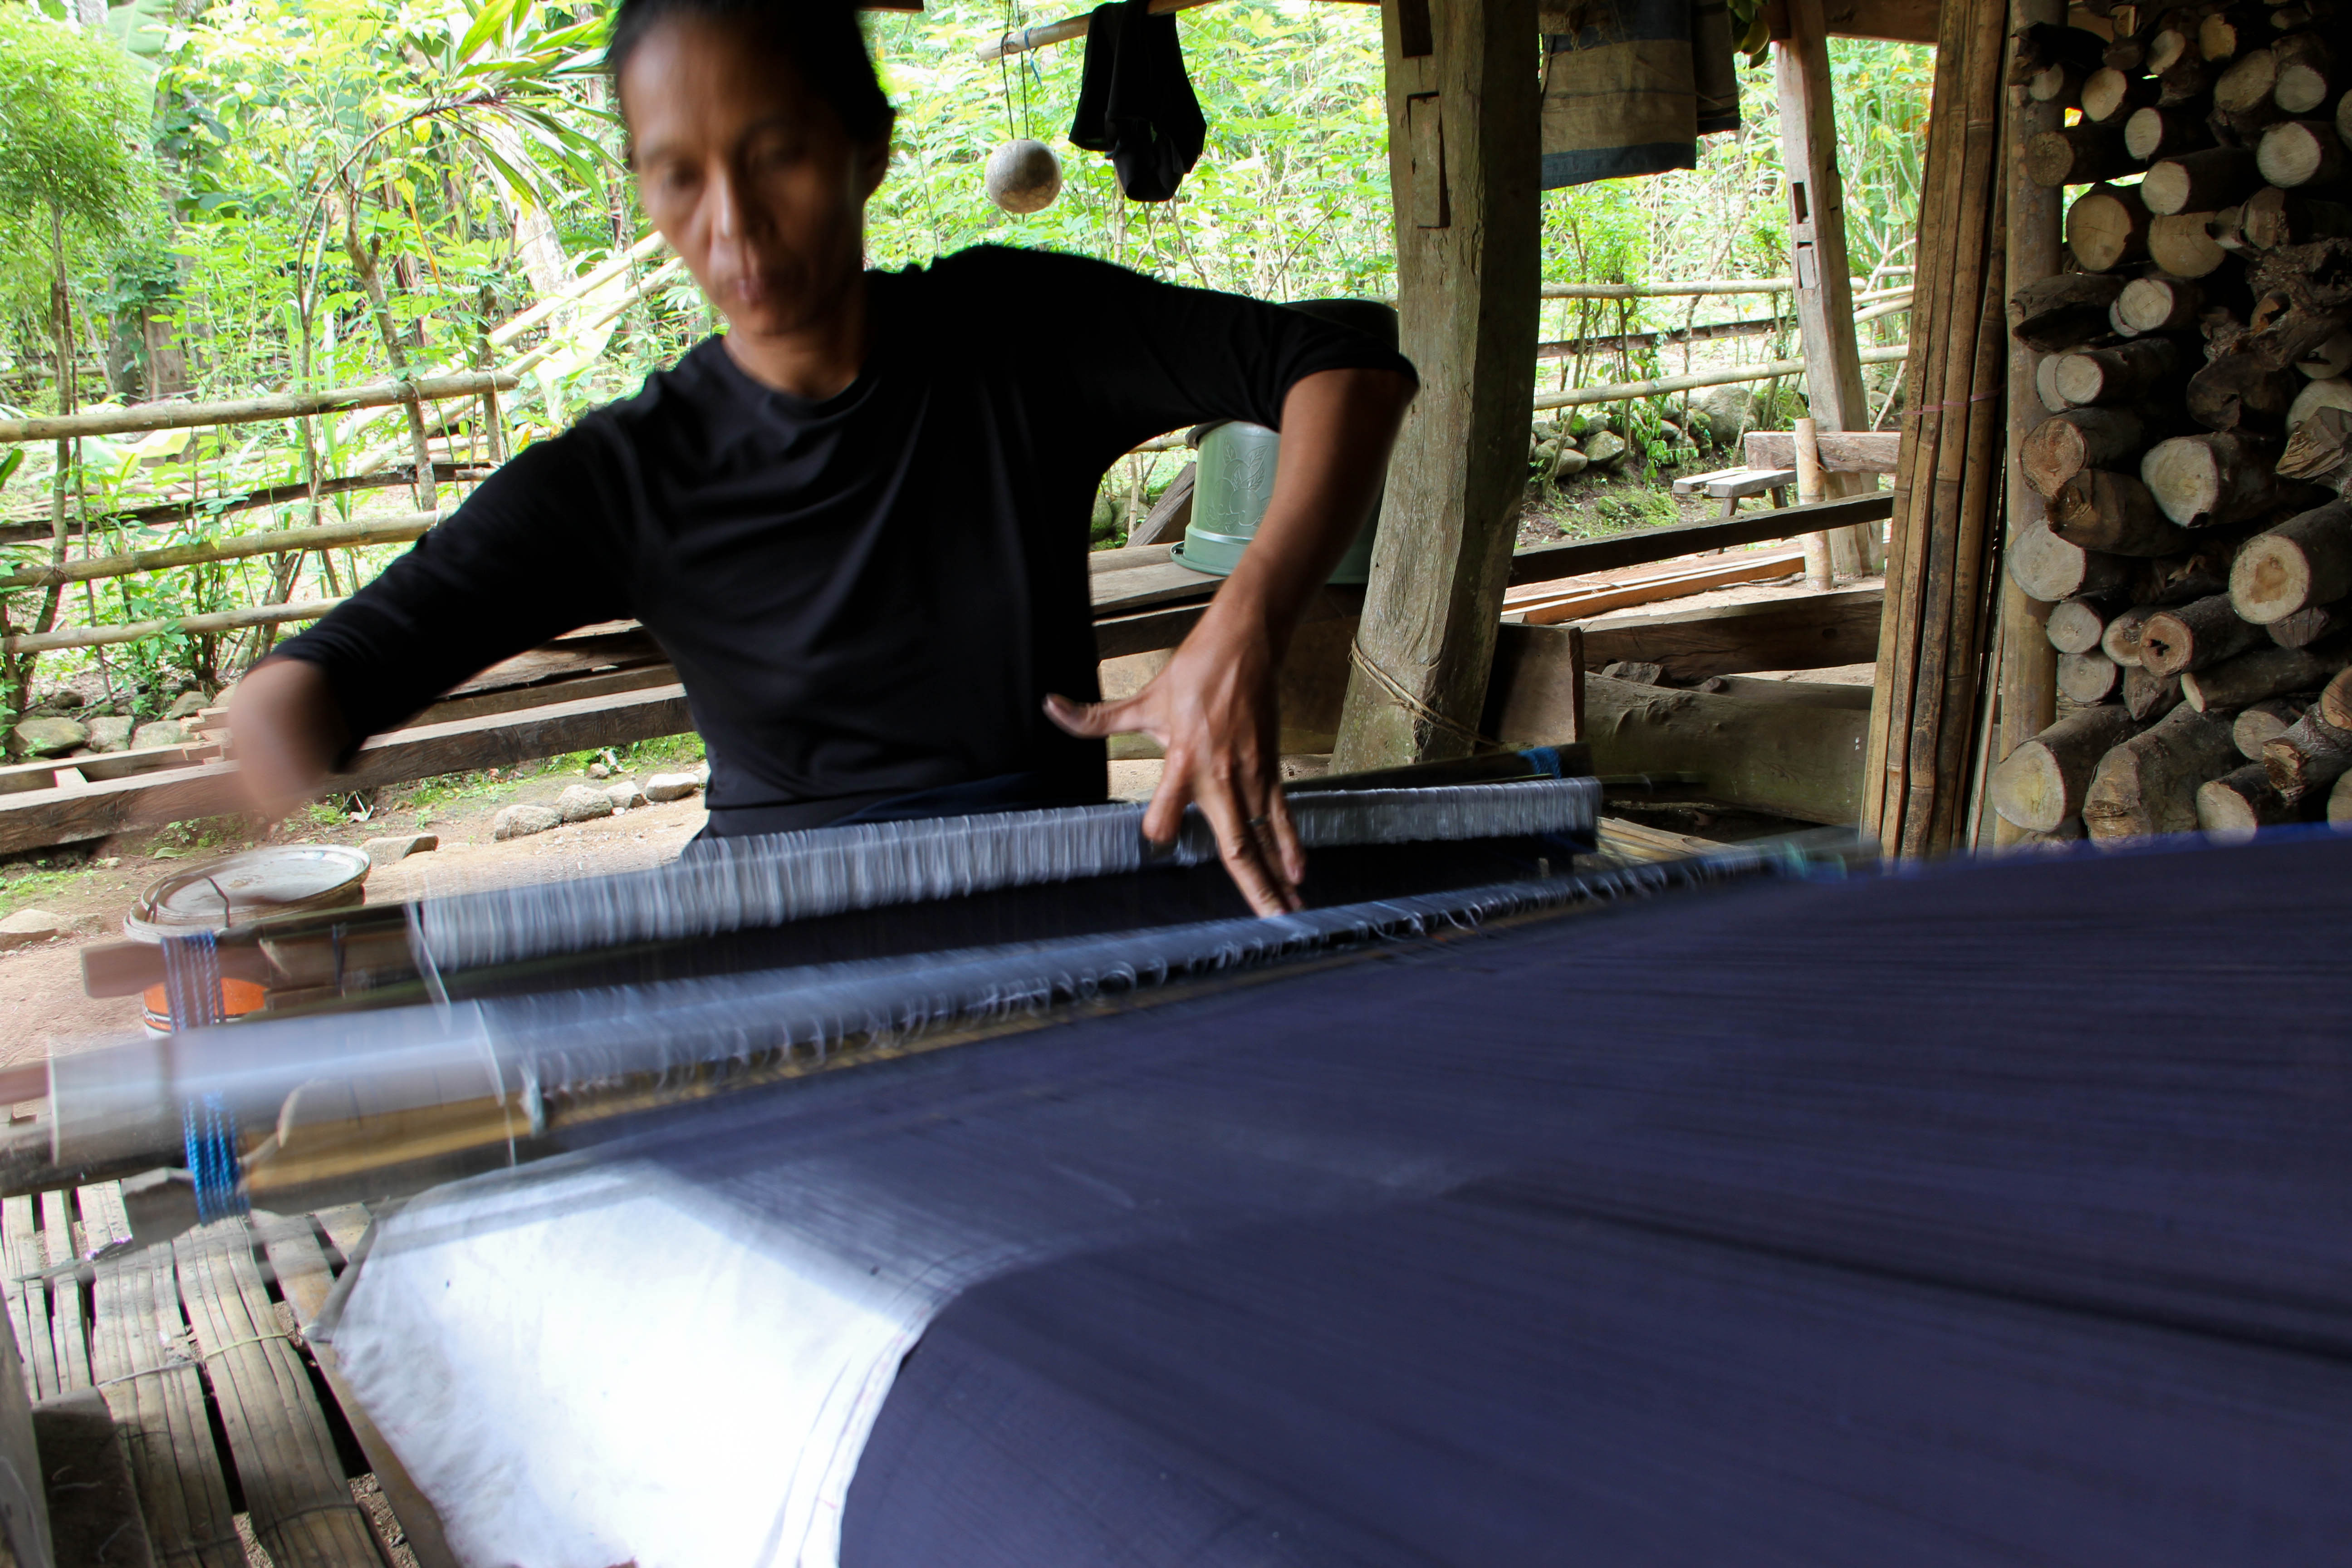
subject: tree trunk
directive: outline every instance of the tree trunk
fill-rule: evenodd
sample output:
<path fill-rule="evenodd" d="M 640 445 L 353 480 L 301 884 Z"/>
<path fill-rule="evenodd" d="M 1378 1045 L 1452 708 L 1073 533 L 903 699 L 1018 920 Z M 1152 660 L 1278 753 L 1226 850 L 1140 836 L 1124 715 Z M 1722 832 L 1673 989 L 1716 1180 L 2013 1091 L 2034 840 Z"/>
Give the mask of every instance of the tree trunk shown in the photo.
<path fill-rule="evenodd" d="M 2175 709 L 2148 729 L 2115 747 L 2101 760 L 2085 792 L 2082 816 L 2091 838 L 2106 841 L 2193 830 L 2199 826 L 2196 801 L 2199 786 L 2226 773 L 2237 759 L 2229 724 L 2184 706 Z"/>
<path fill-rule="evenodd" d="M 1988 784 L 1989 800 L 2001 818 L 2029 832 L 2051 832 L 2081 812 L 2086 790 L 2102 757 L 2134 733 L 2137 727 L 2124 708 L 2110 704 L 2074 711 L 2018 748 L 1994 770 Z"/>
<path fill-rule="evenodd" d="M 2138 667 L 2140 663 L 2139 640 L 2146 623 L 2162 606 L 2143 603 L 2131 605 L 2111 617 L 2103 630 L 2100 643 L 2101 650 L 2120 666 L 2127 668 Z"/>
<path fill-rule="evenodd" d="M 2211 224 L 2217 215 L 2210 213 L 2190 213 L 2151 218 L 2148 234 L 2148 250 L 2155 264 L 2179 279 L 2203 278 L 2218 271 L 2230 254 L 2212 236 Z"/>
<path fill-rule="evenodd" d="M 2082 91 L 2082 109 L 2084 119 L 2095 124 L 2110 124 L 2120 119 L 2128 123 L 2146 106 L 2152 106 L 2158 90 L 2156 81 L 2111 68 L 2104 68 L 2085 79 Z"/>
<path fill-rule="evenodd" d="M 2053 605 L 2045 623 L 2045 637 L 2060 653 L 2084 653 L 2097 650 L 2109 622 L 2128 603 L 2120 593 L 2113 591 L 2101 595 L 2074 596 Z"/>
<path fill-rule="evenodd" d="M 2238 617 L 2226 594 L 2213 595 L 2155 614 L 2142 627 L 2138 647 L 2141 666 L 2158 677 L 2174 676 L 2208 668 L 2252 647 L 2264 637 L 2259 628 Z"/>
<path fill-rule="evenodd" d="M 2182 675 L 2183 699 L 2200 711 L 2229 712 L 2286 692 L 2318 687 L 2347 664 L 2349 656 L 2343 648 L 2333 647 L 2325 654 L 2307 649 L 2281 647 L 2265 641 L 2209 668 Z"/>
<path fill-rule="evenodd" d="M 2079 595 L 2121 586 L 2131 580 L 2133 563 L 2126 558 L 2087 550 L 2060 538 L 2041 520 L 2032 520 L 2015 531 L 2006 555 L 2006 568 L 2011 581 L 2031 598 L 2050 603 Z"/>
<path fill-rule="evenodd" d="M 2352 731 L 2352 677 L 2340 672 L 2330 679 L 2322 692 L 2318 704 L 2319 711 L 2326 721 L 2340 730 Z"/>
<path fill-rule="evenodd" d="M 2315 704 L 2302 718 L 2263 745 L 2263 763 L 2272 784 L 2291 801 L 2300 800 L 2306 792 L 2329 785 L 2352 765 L 2352 731 L 2330 723 L 2325 717 L 2322 705 Z"/>
<path fill-rule="evenodd" d="M 2147 488 L 2129 475 L 2095 468 L 2074 474 L 2050 500 L 2048 527 L 2061 539 L 2084 547 L 2126 556 L 2153 557 L 2178 554 L 2195 542 L 2188 531 L 2167 520 Z"/>
<path fill-rule="evenodd" d="M 2195 327 L 2204 301 L 2203 291 L 2197 284 L 2176 278 L 2149 277 L 2132 280 L 2122 289 L 2110 311 L 2114 324 L 2135 333 L 2181 331 Z"/>
<path fill-rule="evenodd" d="M 2147 256 L 2149 213 L 2135 186 L 2122 187 L 2103 184 L 2091 187 L 2067 209 L 2065 238 L 2068 247 L 2084 270 L 2099 274 Z"/>
<path fill-rule="evenodd" d="M 2146 163 L 2160 158 L 2175 158 L 2213 146 L 2213 137 L 2208 119 L 2187 110 L 2158 108 L 2151 103 L 2133 110 L 2125 121 L 2126 148 L 2130 156 Z"/>
<path fill-rule="evenodd" d="M 2276 72 L 2272 99 L 2283 112 L 2302 116 L 2322 108 L 2332 95 L 2331 87 L 2336 75 L 2332 49 L 2316 33 L 2298 33 L 2281 38 L 2272 47 Z"/>
<path fill-rule="evenodd" d="M 2340 829 L 2352 828 L 2352 773 L 2339 777 L 2329 795 L 2326 809 L 2326 819 L 2331 826 Z"/>
<path fill-rule="evenodd" d="M 2021 448 L 2020 458 L 2029 482 L 2045 498 L 2054 497 L 2066 483 L 2087 469 L 2135 467 L 2137 457 L 2147 444 L 2146 425 L 2137 414 L 2121 409 L 2077 408 L 2058 413 L 2033 428 Z"/>
<path fill-rule="evenodd" d="M 2179 351 L 2169 339 L 2153 337 L 2135 340 L 2112 348 L 2079 351 L 2063 355 L 2053 374 L 2056 390 L 2072 406 L 2115 405 L 2143 401 L 2174 373 Z"/>
<path fill-rule="evenodd" d="M 2245 353 L 2224 353 L 2205 363 L 2189 380 L 2185 400 L 2188 412 L 2198 423 L 2214 431 L 2234 431 L 2242 427 L 2266 432 L 2282 431 L 2289 410 L 2306 383 L 2293 369 L 2272 369 Z"/>
<path fill-rule="evenodd" d="M 2280 647 L 2303 647 L 2352 627 L 2352 616 L 2347 616 L 2347 605 L 2314 605 L 2271 623 L 2267 629 L 2273 641 Z"/>
<path fill-rule="evenodd" d="M 395 380 L 406 380 L 410 374 L 405 352 L 373 254 L 360 237 L 357 222 L 359 197 L 353 193 L 343 204 L 344 243 L 348 256 L 372 307 Z M 419 510 L 437 510 L 437 493 L 427 431 L 420 403 L 413 397 L 404 405 L 416 470 L 414 496 Z"/>
<path fill-rule="evenodd" d="M 2294 724 L 2317 698 L 2316 692 L 2272 698 L 2252 704 L 2237 714 L 2232 723 L 2232 740 L 2242 756 L 2258 763 L 2262 761 L 2264 745 Z"/>
<path fill-rule="evenodd" d="M 2134 720 L 2143 723 L 2150 722 L 2182 704 L 2183 697 L 2179 676 L 2158 677 L 2139 665 L 2125 668 L 2124 698 L 2126 709 Z"/>
<path fill-rule="evenodd" d="M 2346 172 L 2345 151 L 2333 124 L 2321 120 L 2296 120 L 2272 126 L 2263 133 L 2257 154 L 2259 172 L 2272 185 L 2284 189 L 2336 184 Z"/>
<path fill-rule="evenodd" d="M 2255 153 L 2241 147 L 2214 147 L 2153 162 L 2138 187 L 2142 201 L 2151 215 L 2159 216 L 2213 210 L 2239 202 L 2262 187 L 2263 182 Z"/>
<path fill-rule="evenodd" d="M 2194 802 L 2199 824 L 2211 839 L 2233 844 L 2252 838 L 2262 827 L 2297 821 L 2300 813 L 2270 783 L 2262 763 L 2250 763 L 2200 786 Z"/>
<path fill-rule="evenodd" d="M 2278 503 L 2280 492 L 2272 464 L 2273 448 L 2242 433 L 2232 432 L 2175 437 L 2157 444 L 2143 458 L 2139 475 L 2168 517 L 2185 527 L 2197 528 L 2238 521 L 2257 516 Z"/>
<path fill-rule="evenodd" d="M 2087 123 L 2037 134 L 2027 144 L 2025 153 L 2026 174 L 2034 184 L 2048 188 L 2084 184 L 2129 175 L 2138 165 L 2126 148 L 2124 128 L 2111 124 Z"/>
<path fill-rule="evenodd" d="M 2060 695 L 2076 703 L 2086 705 L 2104 703 L 2119 693 L 2124 670 L 2102 653 L 2094 652 L 2063 654 L 2058 661 L 2057 688 Z"/>
<path fill-rule="evenodd" d="M 2012 335 L 2026 345 L 2045 353 L 2060 353 L 2104 336 L 2109 329 L 2108 312 L 2126 286 L 2124 279 L 2097 274 L 2066 273 L 2027 285 L 2012 297 L 2009 309 Z"/>
<path fill-rule="evenodd" d="M 2233 562 L 2230 582 L 2231 601 L 2239 616 L 2252 623 L 2266 626 L 2312 606 L 2331 604 L 2352 594 L 2352 503 L 2339 500 L 2301 514 L 2244 542 Z"/>

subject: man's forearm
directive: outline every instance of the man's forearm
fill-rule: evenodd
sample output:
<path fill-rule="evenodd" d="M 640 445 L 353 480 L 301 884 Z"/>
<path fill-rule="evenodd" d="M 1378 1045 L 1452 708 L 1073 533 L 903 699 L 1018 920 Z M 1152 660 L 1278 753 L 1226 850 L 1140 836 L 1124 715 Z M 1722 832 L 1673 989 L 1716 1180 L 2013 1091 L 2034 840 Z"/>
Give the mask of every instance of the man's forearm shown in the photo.
<path fill-rule="evenodd" d="M 1272 500 L 1250 545 L 1202 623 L 1221 634 L 1267 637 L 1278 662 L 1308 598 L 1321 586 L 1367 521 L 1381 489 L 1396 433 L 1415 390 L 1411 379 L 1388 370 L 1335 370 L 1315 374 L 1297 382 L 1286 396 L 1282 417 L 1280 453 Z"/>

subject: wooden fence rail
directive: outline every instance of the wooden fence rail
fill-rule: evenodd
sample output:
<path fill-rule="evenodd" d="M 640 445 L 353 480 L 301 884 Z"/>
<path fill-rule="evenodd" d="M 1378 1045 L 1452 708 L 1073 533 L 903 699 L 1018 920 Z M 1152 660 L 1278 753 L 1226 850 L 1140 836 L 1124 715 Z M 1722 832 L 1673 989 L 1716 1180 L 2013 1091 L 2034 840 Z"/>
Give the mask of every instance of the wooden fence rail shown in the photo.
<path fill-rule="evenodd" d="M 414 512 L 350 523 L 240 534 L 199 544 L 163 547 L 68 561 L 60 565 L 31 567 L 0 575 L 0 592 L 48 586 L 64 583 L 107 579 L 189 565 L 308 551 L 412 542 L 451 515 L 454 508 L 432 512 Z"/>
<path fill-rule="evenodd" d="M 346 601 L 342 598 L 260 605 L 246 609 L 140 622 L 103 625 L 52 631 L 16 634 L 0 637 L 0 652 L 14 654 L 115 645 L 173 633 L 207 634 L 320 618 Z"/>
<path fill-rule="evenodd" d="M 520 383 L 509 373 L 478 371 L 215 403 L 152 403 L 68 415 L 0 421 L 0 445 L 258 422 L 326 413 L 477 395 L 485 392 L 510 390 Z"/>
<path fill-rule="evenodd" d="M 1691 390 L 1769 379 L 1801 373 L 1807 368 L 1803 359 L 1787 359 L 1716 372 L 1536 394 L 1532 406 L 1540 411 L 1628 401 Z M 1901 362 L 1908 353 L 1907 343 L 1862 351 L 1860 358 L 1864 364 Z"/>

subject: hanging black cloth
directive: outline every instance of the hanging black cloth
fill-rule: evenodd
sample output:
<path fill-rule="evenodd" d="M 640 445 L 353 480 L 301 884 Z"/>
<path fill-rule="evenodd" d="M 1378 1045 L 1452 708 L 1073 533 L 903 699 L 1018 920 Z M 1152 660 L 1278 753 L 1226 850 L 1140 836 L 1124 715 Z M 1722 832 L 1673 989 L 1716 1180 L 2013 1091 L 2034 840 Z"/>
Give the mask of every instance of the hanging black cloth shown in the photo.
<path fill-rule="evenodd" d="M 1079 148 L 1110 153 L 1124 194 L 1137 202 L 1170 199 L 1197 159 L 1204 143 L 1206 122 L 1186 73 L 1173 15 L 1151 16 L 1148 0 L 1116 0 L 1097 7 L 1090 16 L 1079 100 L 1069 140 Z"/>

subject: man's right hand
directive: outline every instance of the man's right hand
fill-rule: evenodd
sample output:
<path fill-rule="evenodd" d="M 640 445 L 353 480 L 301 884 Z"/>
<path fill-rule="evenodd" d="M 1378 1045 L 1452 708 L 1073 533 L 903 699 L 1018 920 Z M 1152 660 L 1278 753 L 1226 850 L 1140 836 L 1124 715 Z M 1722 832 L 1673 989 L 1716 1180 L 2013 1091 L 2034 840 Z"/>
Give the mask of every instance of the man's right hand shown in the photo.
<path fill-rule="evenodd" d="M 240 784 L 249 807 L 273 823 L 317 795 L 350 741 L 349 730 L 321 670 L 302 659 L 280 658 L 265 660 L 237 681 L 230 702 L 230 728 Z"/>

